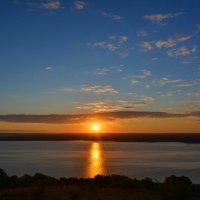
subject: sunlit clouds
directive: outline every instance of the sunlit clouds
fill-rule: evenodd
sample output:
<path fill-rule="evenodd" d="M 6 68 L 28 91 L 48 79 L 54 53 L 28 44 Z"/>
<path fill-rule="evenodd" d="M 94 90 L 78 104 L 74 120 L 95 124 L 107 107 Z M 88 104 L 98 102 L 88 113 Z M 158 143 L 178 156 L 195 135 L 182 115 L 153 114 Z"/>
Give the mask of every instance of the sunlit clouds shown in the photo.
<path fill-rule="evenodd" d="M 106 102 L 100 101 L 88 103 L 85 104 L 77 107 L 77 108 L 82 109 L 91 110 L 89 111 L 98 112 L 105 112 L 118 111 L 129 110 L 133 110 L 144 107 L 145 106 L 149 104 L 150 104 L 156 100 L 153 97 L 149 96 L 143 96 L 138 99 L 134 101 L 119 100 L 114 102 L 115 101 L 108 102 L 110 101 Z"/>
<path fill-rule="evenodd" d="M 40 6 L 41 6 L 41 8 L 52 10 L 56 10 L 61 8 L 61 4 L 59 0 L 49 0 L 51 1 L 42 2 Z"/>
<path fill-rule="evenodd" d="M 74 5 L 74 9 L 78 10 L 82 10 L 88 6 L 88 4 L 83 1 L 75 1 Z"/>
<path fill-rule="evenodd" d="M 159 83 L 161 86 L 169 84 L 173 84 L 178 83 L 183 81 L 180 79 L 172 79 L 165 77 L 161 78 L 161 80 L 159 82 Z"/>
<path fill-rule="evenodd" d="M 101 11 L 101 13 L 102 15 L 110 18 L 117 21 L 122 19 L 122 17 L 116 14 L 112 14 L 104 11 Z"/>
<path fill-rule="evenodd" d="M 154 23 L 156 23 L 160 25 L 164 25 L 166 24 L 166 20 L 174 18 L 181 15 L 186 14 L 183 12 L 179 12 L 177 13 L 161 13 L 157 14 L 145 15 L 144 18 L 145 19 L 150 21 Z"/>
<path fill-rule="evenodd" d="M 196 52 L 197 48 L 195 46 L 190 49 L 184 46 L 183 47 L 175 49 L 172 49 L 167 52 L 167 55 L 170 56 L 187 56 L 195 52 Z"/>
<path fill-rule="evenodd" d="M 128 36 L 124 35 L 118 35 L 120 36 L 115 35 L 111 35 L 107 37 L 106 40 L 94 42 L 92 45 L 94 47 L 96 47 L 109 50 L 109 51 L 113 52 L 117 50 L 122 48 L 124 43 L 128 42 Z"/>
<path fill-rule="evenodd" d="M 106 86 L 85 86 L 81 88 L 82 91 L 91 92 L 98 94 L 116 94 L 119 92 L 113 88 L 111 88 L 113 87 L 108 85 Z"/>

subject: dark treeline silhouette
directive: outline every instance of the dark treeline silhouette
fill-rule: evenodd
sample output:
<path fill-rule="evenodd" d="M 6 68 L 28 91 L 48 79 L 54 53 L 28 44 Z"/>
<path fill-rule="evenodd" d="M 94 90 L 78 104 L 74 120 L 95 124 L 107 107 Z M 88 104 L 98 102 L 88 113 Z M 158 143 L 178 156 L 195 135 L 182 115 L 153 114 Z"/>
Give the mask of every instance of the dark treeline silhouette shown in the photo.
<path fill-rule="evenodd" d="M 93 199 L 103 200 L 110 199 L 123 199 L 127 200 L 132 199 L 132 200 L 137 199 L 146 200 L 150 199 L 155 200 L 159 199 L 168 200 L 185 200 L 200 199 L 200 184 L 193 184 L 190 179 L 184 176 L 178 177 L 173 175 L 168 177 L 161 183 L 150 178 L 144 178 L 140 180 L 136 179 L 132 179 L 128 177 L 119 175 L 112 175 L 108 176 L 98 175 L 93 178 L 60 178 L 58 179 L 38 173 L 33 176 L 28 175 L 24 175 L 20 177 L 16 176 L 8 176 L 4 170 L 0 169 L 0 200 L 19 199 L 59 199 L 57 200 L 66 199 L 64 200 Z"/>
<path fill-rule="evenodd" d="M 162 134 L 147 134 L 125 133 L 104 133 L 94 134 L 90 133 L 74 134 L 70 133 L 62 134 L 52 134 L 40 133 L 42 134 L 36 133 L 0 133 L 0 141 L 66 141 L 75 140 L 94 141 L 99 140 L 104 141 L 108 141 L 129 142 L 173 142 L 194 143 L 200 143 L 200 134 L 181 134 L 173 133 L 175 134 L 170 133 Z"/>

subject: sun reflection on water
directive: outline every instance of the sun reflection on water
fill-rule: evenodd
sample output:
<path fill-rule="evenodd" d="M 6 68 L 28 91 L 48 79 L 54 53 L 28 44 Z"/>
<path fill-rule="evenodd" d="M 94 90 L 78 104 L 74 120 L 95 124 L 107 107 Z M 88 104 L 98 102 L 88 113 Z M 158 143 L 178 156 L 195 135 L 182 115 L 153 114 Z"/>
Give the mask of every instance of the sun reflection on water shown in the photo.
<path fill-rule="evenodd" d="M 104 166 L 103 165 L 102 148 L 101 144 L 96 142 L 95 142 L 91 144 L 89 151 L 88 165 L 87 172 L 87 177 L 91 177 L 91 178 L 98 174 L 105 174 Z"/>

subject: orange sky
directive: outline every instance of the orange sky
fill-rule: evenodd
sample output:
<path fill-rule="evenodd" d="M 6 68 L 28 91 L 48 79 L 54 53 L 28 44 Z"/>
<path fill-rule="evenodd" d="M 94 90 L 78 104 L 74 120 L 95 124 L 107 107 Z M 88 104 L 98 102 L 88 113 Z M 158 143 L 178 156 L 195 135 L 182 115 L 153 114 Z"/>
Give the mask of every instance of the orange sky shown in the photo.
<path fill-rule="evenodd" d="M 99 132 L 106 133 L 200 133 L 200 122 L 198 118 L 194 117 L 185 117 L 183 118 L 166 118 L 162 119 L 156 118 L 146 118 L 124 119 L 117 119 L 113 121 L 101 121 L 95 120 L 97 121 L 88 122 L 77 124 L 55 124 L 33 123 L 18 123 L 4 122 L 0 122 L 0 132 L 3 133 L 7 132 L 11 132 L 44 133 L 83 133 L 94 132 L 91 127 L 93 123 L 99 123 L 100 127 Z"/>

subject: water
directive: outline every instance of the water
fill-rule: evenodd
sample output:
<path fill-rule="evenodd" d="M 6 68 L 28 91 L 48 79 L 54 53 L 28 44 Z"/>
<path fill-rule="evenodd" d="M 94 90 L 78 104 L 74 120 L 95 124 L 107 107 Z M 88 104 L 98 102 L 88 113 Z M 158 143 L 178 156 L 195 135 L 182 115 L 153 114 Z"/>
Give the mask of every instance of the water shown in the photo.
<path fill-rule="evenodd" d="M 194 182 L 200 183 L 200 144 L 168 143 L 140 143 L 126 142 L 122 143 L 118 142 L 102 142 L 98 143 L 92 142 L 78 141 L 68 142 L 65 141 L 61 142 L 0 142 L 0 168 L 4 169 L 9 175 L 22 175 L 26 173 L 32 175 L 37 172 L 56 177 L 92 177 L 98 174 L 102 174 L 106 175 L 111 174 L 119 174 L 137 178 L 150 177 L 155 178 L 161 181 L 167 176 L 174 174 L 180 176 L 182 175 L 187 176 Z"/>

